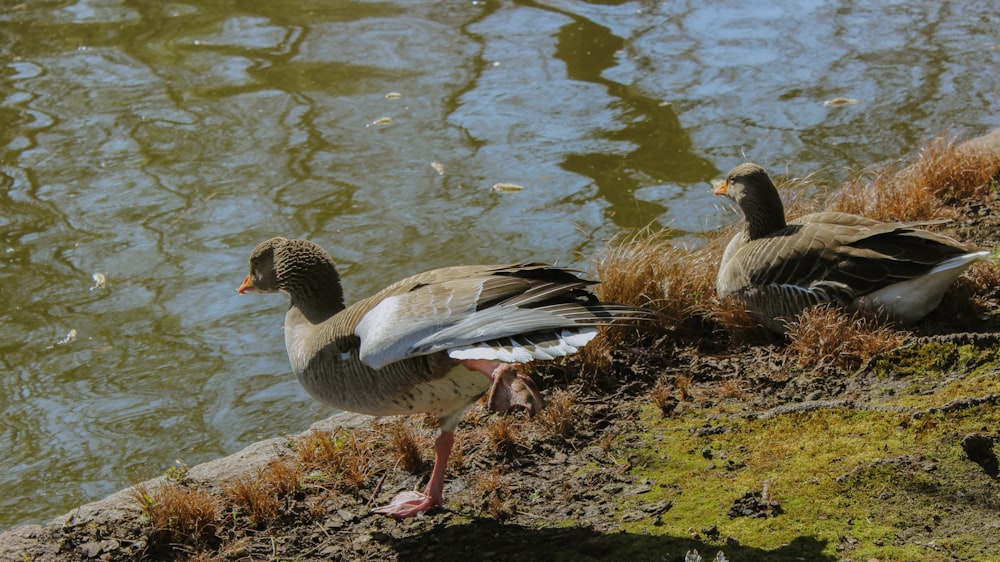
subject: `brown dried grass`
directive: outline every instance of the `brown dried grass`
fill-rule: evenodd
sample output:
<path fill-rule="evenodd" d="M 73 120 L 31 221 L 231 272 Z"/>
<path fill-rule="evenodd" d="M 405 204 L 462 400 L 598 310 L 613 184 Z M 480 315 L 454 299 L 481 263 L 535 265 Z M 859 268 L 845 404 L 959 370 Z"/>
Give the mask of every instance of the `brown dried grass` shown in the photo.
<path fill-rule="evenodd" d="M 254 476 L 246 475 L 233 479 L 222 486 L 222 495 L 246 514 L 252 524 L 258 527 L 268 524 L 279 516 L 283 499 L 302 486 L 303 470 L 301 464 L 293 458 L 274 458 Z"/>
<path fill-rule="evenodd" d="M 570 391 L 561 389 L 554 392 L 546 401 L 546 405 L 534 419 L 546 430 L 551 433 L 564 438 L 569 437 L 575 432 L 575 411 L 576 399 L 574 394 Z"/>
<path fill-rule="evenodd" d="M 391 440 L 397 466 L 412 474 L 418 474 L 423 466 L 423 460 L 420 451 L 420 445 L 411 428 L 406 424 L 405 420 L 398 418 L 384 425 L 386 431 Z"/>
<path fill-rule="evenodd" d="M 357 488 L 363 485 L 367 478 L 377 472 L 376 466 L 379 460 L 378 442 L 376 433 L 369 429 L 356 429 L 349 431 L 342 428 L 338 428 L 332 432 L 317 430 L 310 431 L 295 440 L 294 449 L 296 456 L 306 469 L 327 475 L 333 480 L 329 483 L 339 489 Z"/>
<path fill-rule="evenodd" d="M 742 382 L 734 378 L 727 378 L 717 385 L 716 390 L 717 396 L 724 399 L 741 399 L 747 396 L 748 393 L 744 387 Z"/>
<path fill-rule="evenodd" d="M 674 389 L 679 400 L 686 402 L 692 400 L 691 390 L 692 384 L 692 376 L 683 374 L 677 374 L 674 380 Z"/>
<path fill-rule="evenodd" d="M 787 353 L 796 360 L 801 368 L 810 369 L 831 365 L 852 372 L 876 355 L 901 345 L 908 334 L 863 313 L 850 314 L 831 306 L 817 306 L 805 310 L 789 324 Z"/>
<path fill-rule="evenodd" d="M 653 403 L 659 410 L 662 416 L 666 417 L 671 414 L 675 410 L 678 403 L 677 399 L 673 397 L 672 389 L 663 378 L 659 378 L 654 384 L 650 392 L 650 398 Z"/>
<path fill-rule="evenodd" d="M 513 416 L 507 415 L 496 415 L 485 426 L 484 431 L 486 438 L 486 446 L 498 456 L 505 458 L 513 456 L 524 441 L 521 422 Z"/>
<path fill-rule="evenodd" d="M 622 235 L 610 242 L 605 252 L 597 261 L 597 270 L 601 283 L 597 292 L 602 300 L 646 307 L 662 315 L 664 320 L 676 322 L 684 319 L 692 307 L 703 303 L 714 295 L 714 281 L 718 266 L 715 252 L 710 244 L 691 251 L 673 243 L 671 231 L 667 229 L 657 232 L 644 229 Z"/>
<path fill-rule="evenodd" d="M 994 187 L 1000 174 L 1000 154 L 964 147 L 940 136 L 926 145 L 913 163 L 900 169 L 897 162 L 872 168 L 854 177 L 830 199 L 827 206 L 828 210 L 858 214 L 884 221 L 917 221 L 951 217 L 954 212 L 943 203 L 975 197 Z"/>
<path fill-rule="evenodd" d="M 986 190 L 994 186 L 1000 178 L 1000 154 L 995 151 L 979 150 L 971 146 L 964 146 L 954 143 L 954 139 L 938 137 L 921 150 L 919 158 L 902 174 L 901 181 L 921 186 L 945 202 L 978 197 Z"/>
<path fill-rule="evenodd" d="M 595 291 L 601 300 L 644 307 L 656 313 L 657 318 L 637 326 L 622 326 L 605 329 L 579 353 L 579 360 L 584 371 L 597 372 L 604 370 L 610 365 L 612 351 L 629 345 L 639 340 L 643 334 L 672 331 L 696 314 L 696 307 L 705 305 L 714 295 L 714 281 L 718 264 L 715 251 L 706 246 L 691 251 L 675 244 L 671 238 L 672 232 L 668 228 L 658 232 L 643 229 L 638 231 L 624 233 L 608 243 L 604 252 L 596 261 L 597 276 L 602 281 Z"/>
<path fill-rule="evenodd" d="M 480 509 L 488 516 L 493 519 L 502 520 L 512 513 L 511 504 L 513 495 L 500 467 L 495 466 L 487 472 L 474 475 L 470 478 L 470 491 L 476 503 L 480 505 Z"/>
<path fill-rule="evenodd" d="M 828 202 L 828 210 L 854 214 L 885 221 L 918 221 L 947 218 L 947 210 L 932 192 L 914 183 L 899 181 L 899 172 L 892 163 L 867 170 L 863 174 L 852 177 Z"/>
<path fill-rule="evenodd" d="M 220 502 L 218 498 L 209 492 L 196 486 L 189 486 L 167 479 L 163 485 L 151 488 L 144 484 L 135 485 L 132 492 L 134 498 L 139 502 L 141 510 L 148 520 L 151 528 L 150 543 L 153 548 L 160 548 L 170 545 L 191 545 L 200 546 L 217 540 L 216 534 L 219 527 Z"/>
<path fill-rule="evenodd" d="M 771 336 L 754 318 L 742 303 L 734 297 L 715 298 L 707 307 L 698 311 L 702 316 L 712 321 L 719 331 L 728 337 L 728 342 L 732 345 L 741 345 L 759 343 Z"/>
<path fill-rule="evenodd" d="M 1000 268 L 996 262 L 979 262 L 972 265 L 959 279 L 960 282 L 964 282 L 969 288 L 970 292 L 974 294 L 985 294 L 995 290 L 1000 286 Z"/>
<path fill-rule="evenodd" d="M 276 458 L 271 461 L 260 474 L 259 477 L 268 488 L 272 490 L 280 497 L 284 497 L 300 488 L 303 475 L 303 471 L 301 465 L 293 459 L 289 458 Z"/>
<path fill-rule="evenodd" d="M 225 483 L 222 488 L 222 493 L 231 503 L 242 511 L 253 525 L 259 528 L 269 523 L 278 517 L 281 504 L 276 491 L 268 485 L 266 481 L 254 476 L 244 475 Z"/>

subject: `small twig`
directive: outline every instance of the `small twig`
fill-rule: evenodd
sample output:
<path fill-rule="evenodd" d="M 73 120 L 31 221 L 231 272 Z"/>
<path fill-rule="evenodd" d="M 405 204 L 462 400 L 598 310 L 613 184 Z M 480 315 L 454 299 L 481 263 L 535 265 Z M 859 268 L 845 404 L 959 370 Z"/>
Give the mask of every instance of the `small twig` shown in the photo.
<path fill-rule="evenodd" d="M 320 529 L 327 538 L 331 540 L 333 538 L 326 529 L 327 528 L 323 527 L 318 521 L 314 523 L 317 525 L 316 526 Z"/>
<path fill-rule="evenodd" d="M 319 526 L 328 539 L 320 543 L 313 548 L 305 552 L 300 553 L 300 556 L 307 557 L 324 548 L 328 545 L 334 544 L 335 539 L 329 535 L 325 529 L 317 522 L 317 526 Z"/>
<path fill-rule="evenodd" d="M 385 472 L 379 480 L 375 487 L 371 496 L 366 505 L 366 509 L 371 507 L 370 506 L 374 503 L 375 499 L 379 492 L 382 486 L 384 481 L 388 475 L 388 472 Z"/>

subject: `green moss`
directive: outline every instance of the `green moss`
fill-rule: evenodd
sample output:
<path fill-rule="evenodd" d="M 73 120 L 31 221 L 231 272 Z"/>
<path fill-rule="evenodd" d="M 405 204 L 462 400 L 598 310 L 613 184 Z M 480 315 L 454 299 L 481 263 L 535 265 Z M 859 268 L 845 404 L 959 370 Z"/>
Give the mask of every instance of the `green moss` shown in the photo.
<path fill-rule="evenodd" d="M 955 373 L 972 373 L 981 369 L 992 369 L 1000 360 L 1000 350 L 994 346 L 979 346 L 971 344 L 960 344 L 953 342 L 930 342 L 923 344 L 901 348 L 888 353 L 873 362 L 872 369 L 875 373 L 885 377 L 897 378 L 918 377 L 940 377 Z"/>
<path fill-rule="evenodd" d="M 979 560 L 986 544 L 982 522 L 1000 502 L 996 495 L 963 506 L 947 505 L 941 497 L 961 497 L 968 486 L 990 485 L 990 479 L 965 456 L 958 444 L 962 433 L 1000 425 L 1000 413 L 990 405 L 929 414 L 912 419 L 912 395 L 887 399 L 885 409 L 903 406 L 902 412 L 833 408 L 781 415 L 766 419 L 729 419 L 722 432 L 699 436 L 694 430 L 705 422 L 707 411 L 693 411 L 684 417 L 663 419 L 651 411 L 643 414 L 642 446 L 627 452 L 642 459 L 632 473 L 638 480 L 651 482 L 650 492 L 621 500 L 619 514 L 653 502 L 670 502 L 671 508 L 657 518 L 621 522 L 629 535 L 690 536 L 714 525 L 718 537 L 699 537 L 703 546 L 719 546 L 731 560 L 739 558 L 727 539 L 775 559 L 822 555 L 832 559 L 947 560 L 952 553 L 962 559 Z M 920 399 L 921 406 L 939 406 L 957 396 L 979 396 L 997 391 L 997 376 L 984 373 L 942 384 Z M 777 516 L 758 518 L 728 516 L 729 506 L 748 492 L 766 489 L 784 511 Z M 947 354 L 940 346 L 934 354 L 920 353 L 912 357 L 938 356 L 937 366 L 983 364 L 984 353 L 970 353 L 953 346 Z M 917 534 L 922 540 L 900 540 Z"/>

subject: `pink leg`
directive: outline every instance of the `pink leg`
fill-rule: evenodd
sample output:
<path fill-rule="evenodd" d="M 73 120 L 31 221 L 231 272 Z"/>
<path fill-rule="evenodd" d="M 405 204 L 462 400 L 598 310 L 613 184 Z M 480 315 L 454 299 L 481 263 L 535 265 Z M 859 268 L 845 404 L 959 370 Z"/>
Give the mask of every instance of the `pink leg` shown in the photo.
<path fill-rule="evenodd" d="M 388 505 L 375 509 L 374 512 L 387 515 L 396 518 L 412 517 L 438 506 L 442 505 L 444 478 L 449 456 L 454 444 L 454 432 L 442 430 L 435 442 L 435 460 L 431 476 L 424 492 L 409 491 L 398 494 Z"/>
<path fill-rule="evenodd" d="M 522 408 L 533 414 L 540 410 L 543 404 L 541 396 L 533 382 L 529 377 L 520 374 L 513 364 L 484 360 L 466 360 L 461 362 L 469 369 L 482 373 L 490 378 L 493 382 L 487 399 L 492 410 L 503 411 L 515 408 Z M 377 508 L 374 512 L 397 518 L 413 517 L 442 504 L 444 479 L 449 456 L 454 444 L 454 432 L 450 430 L 442 430 L 435 442 L 435 460 L 430 479 L 424 492 L 410 491 L 400 493 L 387 505 Z"/>

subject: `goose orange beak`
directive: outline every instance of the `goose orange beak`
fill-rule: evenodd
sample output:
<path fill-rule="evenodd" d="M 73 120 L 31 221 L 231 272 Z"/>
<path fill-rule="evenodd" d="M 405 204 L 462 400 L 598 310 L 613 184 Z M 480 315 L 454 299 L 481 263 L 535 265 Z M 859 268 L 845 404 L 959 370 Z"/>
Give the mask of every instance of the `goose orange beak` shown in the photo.
<path fill-rule="evenodd" d="M 723 196 L 727 195 L 728 181 L 723 181 L 720 185 L 713 190 L 714 195 L 719 196 Z"/>
<path fill-rule="evenodd" d="M 243 294 L 247 292 L 255 292 L 256 290 L 255 286 L 254 286 L 252 281 L 250 275 L 248 275 L 243 282 L 239 288 L 238 291 L 239 294 Z"/>

